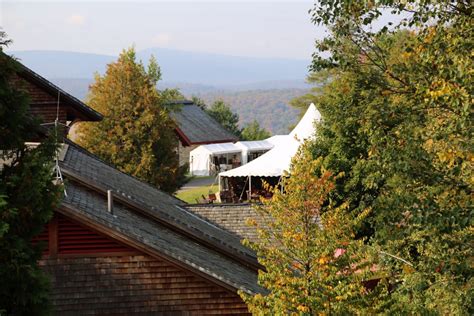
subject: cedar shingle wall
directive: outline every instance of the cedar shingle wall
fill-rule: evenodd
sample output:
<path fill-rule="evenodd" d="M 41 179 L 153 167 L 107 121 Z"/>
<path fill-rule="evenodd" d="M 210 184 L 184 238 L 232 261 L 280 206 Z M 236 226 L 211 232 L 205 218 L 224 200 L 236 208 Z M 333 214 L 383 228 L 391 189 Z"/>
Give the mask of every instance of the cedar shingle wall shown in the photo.
<path fill-rule="evenodd" d="M 179 139 L 178 142 L 178 149 L 179 161 L 179 165 L 182 166 L 186 164 L 189 164 L 190 156 L 190 152 L 199 146 L 199 145 L 182 146 L 184 145 L 182 143 Z"/>
<path fill-rule="evenodd" d="M 33 115 L 41 118 L 45 123 L 54 122 L 56 117 L 57 109 L 57 96 L 53 96 L 45 91 L 40 87 L 33 84 L 28 81 L 17 76 L 12 78 L 13 84 L 19 89 L 24 90 L 30 96 L 31 102 L 30 107 L 30 111 Z M 67 118 L 67 114 L 66 110 L 65 105 L 61 103 L 59 111 L 59 121 L 65 125 Z"/>
<path fill-rule="evenodd" d="M 119 315 L 144 314 L 177 315 L 248 314 L 247 308 L 238 295 L 211 283 L 180 268 L 163 261 L 144 255 L 133 255 L 129 256 L 105 257 L 89 257 L 44 259 L 39 263 L 51 277 L 52 287 L 52 299 L 55 310 L 58 315 Z"/>

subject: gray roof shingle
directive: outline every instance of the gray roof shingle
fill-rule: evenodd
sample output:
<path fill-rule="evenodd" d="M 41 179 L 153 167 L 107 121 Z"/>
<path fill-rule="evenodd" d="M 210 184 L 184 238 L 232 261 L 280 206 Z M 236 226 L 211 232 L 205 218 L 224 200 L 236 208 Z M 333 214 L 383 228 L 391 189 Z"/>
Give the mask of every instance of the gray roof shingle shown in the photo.
<path fill-rule="evenodd" d="M 262 291 L 257 282 L 257 274 L 254 270 L 239 263 L 182 235 L 152 220 L 139 215 L 119 203 L 115 204 L 113 215 L 107 211 L 107 201 L 105 197 L 70 180 L 67 186 L 67 196 L 63 201 L 63 206 L 74 209 L 79 215 L 87 218 L 102 226 L 112 229 L 118 233 L 158 251 L 166 257 L 177 260 L 196 270 L 233 287 L 251 293 L 257 293 Z"/>
<path fill-rule="evenodd" d="M 202 109 L 190 101 L 183 101 L 181 102 L 175 102 L 172 107 L 171 116 L 176 122 L 180 130 L 190 144 L 203 144 L 210 143 L 229 142 L 238 141 L 237 137 L 227 130 L 213 118 L 210 116 Z"/>
<path fill-rule="evenodd" d="M 257 241 L 257 232 L 255 227 L 248 225 L 247 220 L 256 220 L 259 224 L 262 220 L 262 216 L 257 211 L 254 205 L 246 203 L 247 204 L 222 204 L 190 205 L 184 206 L 190 211 L 201 217 L 207 221 L 209 221 L 241 238 L 245 238 L 253 241 Z"/>

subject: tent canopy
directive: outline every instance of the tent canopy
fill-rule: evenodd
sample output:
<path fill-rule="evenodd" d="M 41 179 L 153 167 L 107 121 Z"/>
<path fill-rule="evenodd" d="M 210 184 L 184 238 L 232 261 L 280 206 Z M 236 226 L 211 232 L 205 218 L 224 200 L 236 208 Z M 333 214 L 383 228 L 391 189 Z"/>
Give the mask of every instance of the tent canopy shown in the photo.
<path fill-rule="evenodd" d="M 261 140 L 257 141 L 240 141 L 234 144 L 243 150 L 244 151 L 250 152 L 257 151 L 269 150 L 273 148 L 274 144 L 266 140 Z"/>
<path fill-rule="evenodd" d="M 240 157 L 241 148 L 232 143 L 221 143 L 219 144 L 212 144 L 202 145 L 196 148 L 190 152 L 190 158 L 189 165 L 191 174 L 199 176 L 209 176 L 211 172 L 211 167 L 212 157 L 214 156 L 230 154 L 238 154 Z"/>
<path fill-rule="evenodd" d="M 281 176 L 285 171 L 289 171 L 292 157 L 295 155 L 301 143 L 312 136 L 315 133 L 314 122 L 321 119 L 320 113 L 313 104 L 311 104 L 303 117 L 290 134 L 283 137 L 280 136 L 274 139 L 276 144 L 274 148 L 256 159 L 238 168 L 223 172 L 218 175 L 221 177 L 245 177 L 249 176 L 270 177 L 274 177 Z"/>
<path fill-rule="evenodd" d="M 217 155 L 229 153 L 236 153 L 241 151 L 241 148 L 232 143 L 220 143 L 216 144 L 210 144 L 202 145 L 191 151 L 191 155 L 193 155 L 193 153 L 201 152 L 205 152 L 211 155 Z"/>
<path fill-rule="evenodd" d="M 268 138 L 265 141 L 272 143 L 275 146 L 282 142 L 286 141 L 284 140 L 290 137 L 289 135 L 275 135 Z"/>
<path fill-rule="evenodd" d="M 296 153 L 299 144 L 288 137 L 276 147 L 261 156 L 242 166 L 219 174 L 220 177 L 235 177 L 258 176 L 264 177 L 265 176 L 281 176 L 286 169 L 286 167 L 290 165 L 292 156 Z"/>

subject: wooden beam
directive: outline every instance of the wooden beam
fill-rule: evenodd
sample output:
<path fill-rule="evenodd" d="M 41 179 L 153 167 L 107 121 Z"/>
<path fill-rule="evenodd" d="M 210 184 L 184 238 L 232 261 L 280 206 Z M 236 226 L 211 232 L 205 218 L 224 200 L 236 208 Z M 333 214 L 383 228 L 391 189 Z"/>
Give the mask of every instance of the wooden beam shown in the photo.
<path fill-rule="evenodd" d="M 183 146 L 190 146 L 192 144 L 188 137 L 185 135 L 179 127 L 176 127 L 175 130 L 176 133 L 183 144 Z"/>
<path fill-rule="evenodd" d="M 49 223 L 49 252 L 49 256 L 53 258 L 56 258 L 58 254 L 58 219 L 55 215 Z"/>

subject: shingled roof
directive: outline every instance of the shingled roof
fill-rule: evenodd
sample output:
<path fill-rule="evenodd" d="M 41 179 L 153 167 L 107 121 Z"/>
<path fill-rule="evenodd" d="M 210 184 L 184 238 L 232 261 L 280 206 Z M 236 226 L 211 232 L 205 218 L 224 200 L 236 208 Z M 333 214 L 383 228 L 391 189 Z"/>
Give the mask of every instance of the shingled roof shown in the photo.
<path fill-rule="evenodd" d="M 156 255 L 234 290 L 240 289 L 250 293 L 260 292 L 261 288 L 257 284 L 257 270 L 259 266 L 254 253 L 240 244 L 239 237 L 197 216 L 184 208 L 185 203 L 151 186 L 115 169 L 72 142 L 68 141 L 67 152 L 61 164 L 61 168 L 66 178 L 67 197 L 64 198 L 59 209 L 63 214 L 102 231 L 115 238 L 151 255 Z M 114 214 L 107 213 L 107 190 L 114 190 Z"/>
<path fill-rule="evenodd" d="M 248 224 L 247 220 L 254 220 L 260 223 L 262 218 L 255 208 L 256 206 L 249 203 L 243 203 L 241 204 L 203 204 L 185 205 L 186 209 L 207 221 L 208 221 L 234 234 L 243 240 L 245 238 L 253 241 L 257 240 L 257 232 L 255 227 Z"/>
<path fill-rule="evenodd" d="M 216 143 L 231 142 L 238 141 L 237 137 L 227 130 L 213 118 L 191 101 L 177 101 L 169 104 L 172 108 L 171 115 L 177 123 L 177 132 L 182 142 L 186 145 Z"/>

